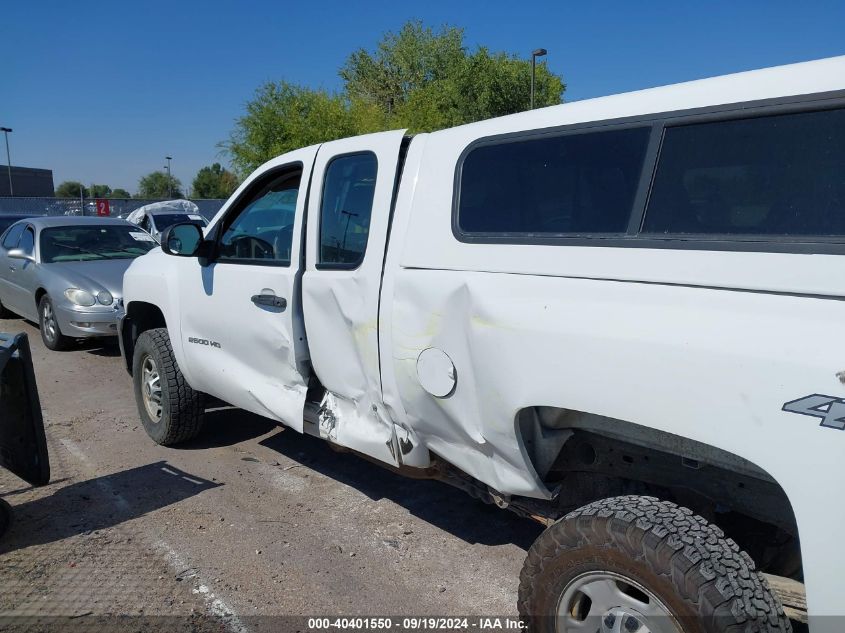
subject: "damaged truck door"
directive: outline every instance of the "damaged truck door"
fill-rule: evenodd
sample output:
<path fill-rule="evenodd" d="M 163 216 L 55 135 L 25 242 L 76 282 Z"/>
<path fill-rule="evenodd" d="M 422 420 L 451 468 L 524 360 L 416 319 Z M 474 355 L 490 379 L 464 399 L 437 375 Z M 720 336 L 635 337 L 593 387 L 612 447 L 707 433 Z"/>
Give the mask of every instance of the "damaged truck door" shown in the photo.
<path fill-rule="evenodd" d="M 316 160 L 309 199 L 306 256 L 307 267 L 303 279 L 303 307 L 313 371 L 325 390 L 320 411 L 318 431 L 319 436 L 398 466 L 393 422 L 382 406 L 379 358 L 378 315 L 383 263 L 394 190 L 403 142 L 403 130 L 325 143 L 321 146 Z"/>
<path fill-rule="evenodd" d="M 192 309 L 180 311 L 182 339 L 191 385 L 197 390 L 216 394 L 230 404 L 282 421 L 301 432 L 306 386 L 300 364 L 307 359 L 305 335 L 302 324 L 298 288 L 300 274 L 300 241 L 307 183 L 317 148 L 307 148 L 286 155 L 283 162 L 271 161 L 245 183 L 222 214 L 209 237 L 210 261 L 194 258 L 178 261 L 179 298 Z"/>

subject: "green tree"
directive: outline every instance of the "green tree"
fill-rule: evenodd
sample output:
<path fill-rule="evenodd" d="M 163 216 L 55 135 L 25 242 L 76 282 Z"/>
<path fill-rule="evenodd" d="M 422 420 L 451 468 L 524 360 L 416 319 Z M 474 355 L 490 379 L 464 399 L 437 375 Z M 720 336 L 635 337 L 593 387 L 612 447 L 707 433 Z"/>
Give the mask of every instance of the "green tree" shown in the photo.
<path fill-rule="evenodd" d="M 396 111 L 396 127 L 406 127 L 413 131 L 429 131 L 523 111 L 530 107 L 530 62 L 504 53 L 493 53 L 481 46 L 477 51 L 464 57 L 452 70 L 451 74 L 444 79 L 430 82 L 410 94 L 404 105 Z M 542 107 L 560 103 L 565 87 L 560 77 L 548 71 L 544 62 L 536 67 L 535 94 L 535 106 Z"/>
<path fill-rule="evenodd" d="M 55 197 L 62 198 L 80 198 L 80 189 L 85 197 L 89 197 L 89 191 L 83 184 L 77 181 L 63 181 L 55 190 Z"/>
<path fill-rule="evenodd" d="M 155 171 L 146 175 L 140 179 L 138 189 L 138 198 L 182 198 L 181 183 L 177 178 L 168 175 L 163 171 Z"/>
<path fill-rule="evenodd" d="M 266 83 L 258 88 L 253 99 L 247 103 L 245 116 L 239 117 L 228 141 L 221 145 L 231 156 L 233 165 L 241 174 L 247 174 L 272 157 L 300 147 L 357 134 L 356 120 L 345 97 L 294 85 L 284 81 Z"/>
<path fill-rule="evenodd" d="M 110 195 L 112 190 L 108 185 L 104 185 L 92 184 L 89 190 L 90 197 L 95 198 L 106 198 Z"/>
<path fill-rule="evenodd" d="M 239 183 L 238 178 L 231 172 L 227 170 L 218 163 L 201 168 L 194 179 L 192 185 L 192 195 L 196 198 L 228 198 L 235 190 Z"/>
<path fill-rule="evenodd" d="M 413 131 L 429 131 L 522 111 L 530 106 L 531 61 L 501 52 L 493 53 L 483 46 L 470 54 L 463 42 L 463 30 L 455 27 L 443 27 L 438 33 L 417 21 L 405 24 L 399 32 L 385 34 L 372 53 L 362 49 L 351 54 L 340 71 L 348 95 L 376 105 L 388 116 L 391 127 L 407 127 Z M 550 72 L 542 61 L 536 68 L 535 105 L 541 107 L 560 103 L 565 87 L 561 77 Z"/>
<path fill-rule="evenodd" d="M 435 32 L 420 21 L 410 21 L 403 26 L 398 33 L 389 32 L 385 34 L 372 53 L 362 48 L 350 54 L 340 72 L 348 96 L 373 103 L 389 114 L 404 105 L 414 92 L 433 83 L 449 79 L 459 68 L 466 55 L 463 40 L 463 29 L 446 26 Z"/>
<path fill-rule="evenodd" d="M 122 188 L 116 188 L 111 191 L 111 193 L 106 197 L 116 199 L 128 199 L 132 197 L 130 193 L 126 190 Z"/>
<path fill-rule="evenodd" d="M 407 128 L 414 132 L 429 131 L 527 110 L 530 104 L 531 61 L 481 47 L 473 52 L 466 50 L 463 29 L 446 26 L 436 31 L 418 21 L 407 22 L 397 33 L 387 32 L 372 51 L 362 49 L 352 52 L 339 72 L 344 82 L 344 92 L 339 95 L 306 88 L 282 81 L 263 84 L 246 106 L 246 114 L 238 119 L 228 139 L 220 145 L 230 155 L 234 168 L 243 176 L 272 157 L 300 147 L 353 135 L 390 129 Z M 542 61 L 536 68 L 535 104 L 539 107 L 560 103 L 565 87 L 561 77 L 549 71 Z"/>

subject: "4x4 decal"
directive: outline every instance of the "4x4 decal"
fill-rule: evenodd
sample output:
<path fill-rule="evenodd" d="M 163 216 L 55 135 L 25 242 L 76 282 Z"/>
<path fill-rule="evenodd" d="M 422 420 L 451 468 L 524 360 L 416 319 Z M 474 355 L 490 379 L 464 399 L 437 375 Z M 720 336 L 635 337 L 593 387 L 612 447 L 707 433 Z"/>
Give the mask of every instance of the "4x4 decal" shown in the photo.
<path fill-rule="evenodd" d="M 816 417 L 822 419 L 820 426 L 841 430 L 845 430 L 845 399 L 819 394 L 813 394 L 785 403 L 782 408 L 783 411 Z"/>

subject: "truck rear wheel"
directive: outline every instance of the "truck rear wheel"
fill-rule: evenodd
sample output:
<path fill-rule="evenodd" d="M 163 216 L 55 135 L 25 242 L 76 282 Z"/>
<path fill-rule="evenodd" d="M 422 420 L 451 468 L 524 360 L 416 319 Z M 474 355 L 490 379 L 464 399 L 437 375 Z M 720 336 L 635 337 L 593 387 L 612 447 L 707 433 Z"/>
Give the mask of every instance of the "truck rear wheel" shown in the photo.
<path fill-rule="evenodd" d="M 650 497 L 625 496 L 601 500 L 575 510 L 546 530 L 531 547 L 520 577 L 518 612 L 532 632 L 596 631 L 602 633 L 724 633 L 732 632 L 791 633 L 791 625 L 764 578 L 755 571 L 753 560 L 718 528 L 685 508 Z"/>
<path fill-rule="evenodd" d="M 188 385 L 175 360 L 166 327 L 144 331 L 136 341 L 133 357 L 133 379 L 136 402 L 143 425 L 147 433 L 159 445 L 170 446 L 195 438 L 202 428 L 204 409 L 204 394 L 194 390 Z"/>

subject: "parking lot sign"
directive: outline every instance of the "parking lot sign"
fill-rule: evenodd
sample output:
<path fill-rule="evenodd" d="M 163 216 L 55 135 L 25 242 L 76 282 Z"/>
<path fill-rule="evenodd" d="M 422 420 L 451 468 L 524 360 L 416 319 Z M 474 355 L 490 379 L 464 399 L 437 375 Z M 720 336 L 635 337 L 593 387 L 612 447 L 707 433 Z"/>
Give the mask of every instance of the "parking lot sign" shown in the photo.
<path fill-rule="evenodd" d="M 96 199 L 96 208 L 98 216 L 110 216 L 110 204 L 108 199 Z"/>

